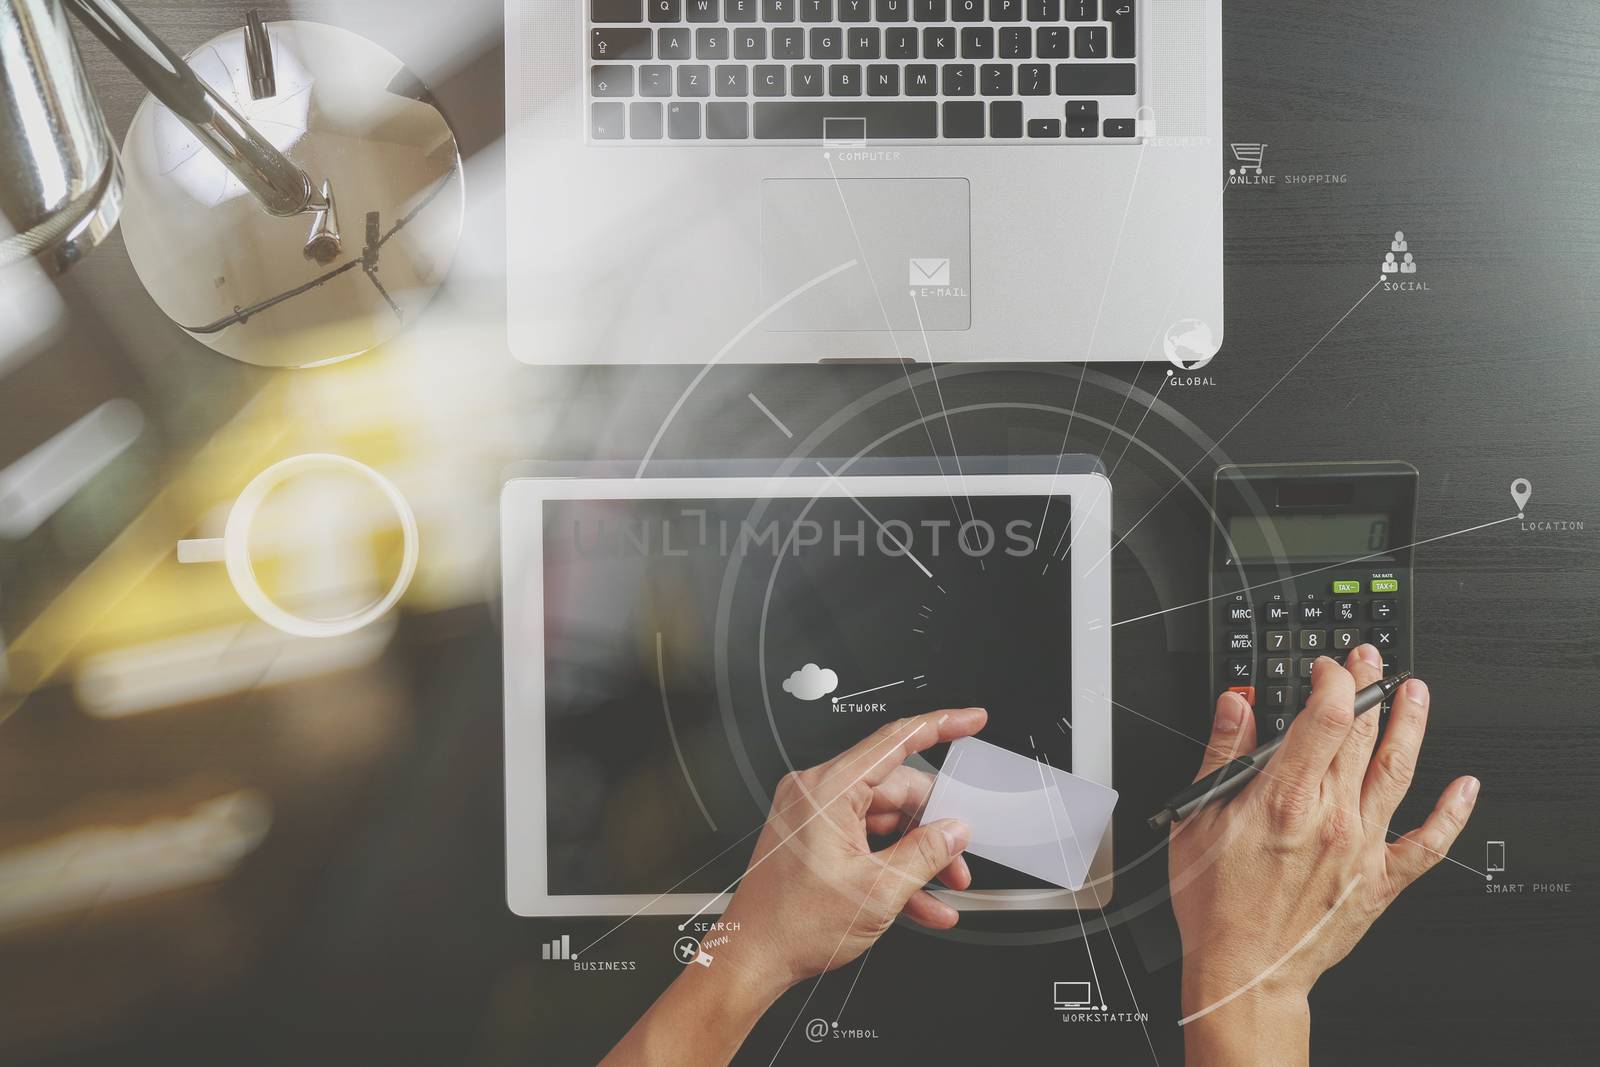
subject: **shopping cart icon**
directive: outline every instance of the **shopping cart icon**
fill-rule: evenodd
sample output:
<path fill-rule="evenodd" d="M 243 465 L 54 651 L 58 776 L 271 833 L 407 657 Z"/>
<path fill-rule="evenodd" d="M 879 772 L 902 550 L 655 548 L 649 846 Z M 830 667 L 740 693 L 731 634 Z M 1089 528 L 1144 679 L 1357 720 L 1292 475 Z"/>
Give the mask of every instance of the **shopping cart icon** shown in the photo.
<path fill-rule="evenodd" d="M 1231 143 L 1230 147 L 1235 159 L 1239 165 L 1238 170 L 1242 174 L 1253 169 L 1258 176 L 1262 173 L 1262 160 L 1266 144 L 1262 143 Z"/>

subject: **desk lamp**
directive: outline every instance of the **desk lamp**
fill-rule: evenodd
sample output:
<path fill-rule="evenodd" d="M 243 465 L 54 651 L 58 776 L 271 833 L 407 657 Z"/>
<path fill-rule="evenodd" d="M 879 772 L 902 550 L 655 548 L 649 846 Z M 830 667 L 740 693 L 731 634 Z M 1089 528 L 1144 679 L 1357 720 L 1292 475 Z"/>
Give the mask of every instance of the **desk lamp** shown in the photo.
<path fill-rule="evenodd" d="M 429 301 L 448 268 L 460 235 L 464 203 L 459 152 L 453 134 L 425 87 L 388 51 L 350 31 L 306 20 L 265 23 L 252 11 L 243 28 L 220 35 L 181 58 L 116 0 L 0 0 L 0 269 L 28 257 L 59 274 L 100 242 L 120 218 L 131 266 L 167 317 L 217 352 L 257 365 L 306 368 L 355 356 L 389 339 Z M 133 118 L 119 158 L 81 66 L 64 12 L 71 11 L 150 91 Z"/>

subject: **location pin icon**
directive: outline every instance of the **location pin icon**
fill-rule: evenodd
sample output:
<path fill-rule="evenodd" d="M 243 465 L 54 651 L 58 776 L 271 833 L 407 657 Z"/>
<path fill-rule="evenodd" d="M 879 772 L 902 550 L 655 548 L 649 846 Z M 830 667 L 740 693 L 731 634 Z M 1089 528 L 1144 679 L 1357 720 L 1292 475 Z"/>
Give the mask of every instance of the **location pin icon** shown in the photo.
<path fill-rule="evenodd" d="M 1511 483 L 1510 492 L 1520 512 L 1524 511 L 1526 503 L 1531 496 L 1531 483 L 1525 478 L 1517 478 Z"/>

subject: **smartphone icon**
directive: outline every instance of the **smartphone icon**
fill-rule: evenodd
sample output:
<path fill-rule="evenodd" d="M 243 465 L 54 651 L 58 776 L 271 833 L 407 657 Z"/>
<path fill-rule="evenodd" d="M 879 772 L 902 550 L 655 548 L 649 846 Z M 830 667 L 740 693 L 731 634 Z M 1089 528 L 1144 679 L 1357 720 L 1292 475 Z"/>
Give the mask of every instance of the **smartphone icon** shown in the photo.
<path fill-rule="evenodd" d="M 1486 846 L 1486 871 L 1491 872 L 1505 872 L 1505 841 L 1487 841 Z"/>

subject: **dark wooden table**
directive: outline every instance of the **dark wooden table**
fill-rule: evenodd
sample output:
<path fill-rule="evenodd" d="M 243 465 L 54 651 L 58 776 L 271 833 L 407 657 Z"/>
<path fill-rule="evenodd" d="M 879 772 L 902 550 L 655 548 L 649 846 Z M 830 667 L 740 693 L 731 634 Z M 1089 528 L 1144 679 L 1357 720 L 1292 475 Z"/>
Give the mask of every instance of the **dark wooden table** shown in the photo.
<path fill-rule="evenodd" d="M 1225 139 L 1268 143 L 1264 169 L 1277 183 L 1227 192 L 1227 340 L 1206 387 L 1153 393 L 1161 367 L 1101 366 L 1084 403 L 1110 420 L 1124 382 L 1138 386 L 1123 429 L 1151 408 L 1118 486 L 1119 527 L 1175 481 L 1164 454 L 1203 491 L 1216 462 L 1403 458 L 1421 470 L 1419 537 L 1447 534 L 1511 514 L 1510 481 L 1533 480 L 1529 519 L 1583 524 L 1558 530 L 1509 523 L 1422 546 L 1416 571 L 1417 665 L 1434 690 L 1432 725 L 1417 781 L 1396 825 L 1414 825 L 1453 774 L 1477 773 L 1484 797 L 1453 855 L 1481 870 L 1486 839 L 1506 841 L 1507 879 L 1529 889 L 1492 897 L 1474 872 L 1446 864 L 1411 890 L 1314 992 L 1313 1057 L 1320 1063 L 1589 1063 L 1600 1050 L 1594 959 L 1600 939 L 1600 525 L 1600 7 L 1582 0 L 1326 3 L 1228 0 Z M 633 974 L 567 974 L 538 959 L 541 940 L 595 937 L 611 923 L 518 921 L 504 909 L 498 628 L 490 605 L 405 621 L 373 699 L 399 710 L 395 740 L 285 824 L 232 881 L 182 914 L 121 915 L 115 937 L 87 922 L 32 934 L 3 958 L 0 1048 L 19 1062 L 589 1063 L 601 1055 L 671 976 L 671 919 L 637 920 L 615 936 L 613 954 L 640 961 Z M 842 1021 L 877 1036 L 818 1049 L 787 1029 L 800 1011 L 800 994 L 783 1000 L 756 1031 L 740 1061 L 863 1063 L 1144 1063 L 1181 1063 L 1176 967 L 1163 960 L 1163 932 L 1112 908 L 1121 973 L 1102 927 L 1089 930 L 1113 1008 L 1147 1012 L 1148 1024 L 1062 1024 L 1049 1006 L 1050 982 L 1082 977 L 1084 943 L 1070 931 L 1009 945 L 954 942 L 896 928 L 871 957 Z M 185 338 L 149 303 L 115 236 L 64 283 L 81 324 L 52 361 L 0 381 L 0 464 L 21 453 L 101 394 L 138 396 L 172 465 L 266 380 Z M 317 0 L 261 10 L 341 23 L 391 47 L 432 82 L 468 154 L 491 166 L 504 119 L 499 5 L 487 0 L 449 5 L 456 36 L 429 35 L 431 0 Z M 787 444 L 743 397 L 754 389 L 801 435 L 855 399 L 900 377 L 898 368 L 719 368 L 663 440 L 664 456 L 784 455 Z M 694 368 L 520 372 L 529 391 L 571 398 L 537 458 L 637 458 Z M 147 753 L 151 735 L 96 733 L 58 685 L 35 695 L 4 728 L 17 767 L 60 759 L 47 799 L 11 790 L 11 814 L 53 820 Z M 1178 619 L 1118 632 L 1118 696 L 1192 735 L 1206 728 L 1203 621 Z M 1205 516 L 1185 489 L 1158 530 L 1118 556 L 1118 606 L 1146 597 L 1205 595 Z M 943 399 L 951 410 L 1001 400 L 1069 407 L 1078 379 L 1072 368 L 999 368 L 950 374 Z M 1132 719 L 1117 721 L 1117 777 L 1126 797 L 1155 797 L 1196 755 L 1195 745 Z M 964 453 L 1050 452 L 1060 444 L 1060 420 L 1010 411 L 962 413 L 955 424 Z M 139 0 L 132 5 L 180 51 L 240 22 L 245 5 Z M 228 725 L 281 713 L 243 696 L 184 721 L 192 772 L 240 741 Z M 85 61 L 119 139 L 142 91 L 82 33 Z M 1393 230 L 1406 230 L 1430 292 L 1366 292 Z M 94 551 L 30 542 L 15 551 L 64 579 Z M 836 442 L 867 439 L 910 416 L 906 400 L 875 409 Z M 140 987 L 147 960 L 207 959 L 192 975 L 165 963 L 145 994 L 107 998 L 100 986 Z M 857 970 L 825 978 L 807 1015 L 831 1016 Z M 333 709 L 350 694 L 331 682 L 298 692 Z M 474 218 L 496 220 L 501 201 L 468 191 Z M 231 967 L 202 950 L 210 931 L 238 952 Z M 492 321 L 505 297 L 491 285 L 471 294 Z M 1128 880 L 1124 906 L 1159 872 L 1159 858 Z M 504 257 L 492 238 L 472 246 L 479 265 Z M 1181 428 L 1188 423 L 1218 444 L 1208 455 Z M 1148 845 L 1119 821 L 1119 848 Z M 1533 893 L 1533 883 L 1570 885 L 1570 893 Z M 1101 451 L 1100 430 L 1073 446 Z"/>

